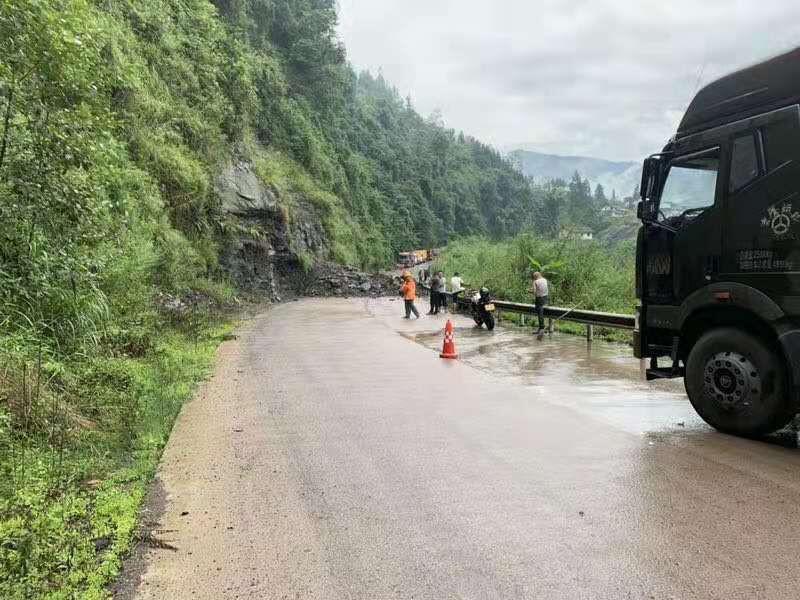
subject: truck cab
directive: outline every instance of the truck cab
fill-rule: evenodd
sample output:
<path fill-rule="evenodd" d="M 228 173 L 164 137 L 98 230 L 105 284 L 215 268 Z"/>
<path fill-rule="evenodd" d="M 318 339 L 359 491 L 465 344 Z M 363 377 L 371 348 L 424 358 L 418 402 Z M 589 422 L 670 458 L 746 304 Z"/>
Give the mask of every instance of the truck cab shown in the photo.
<path fill-rule="evenodd" d="M 660 152 L 644 160 L 639 216 L 642 221 L 637 240 L 636 289 L 639 303 L 634 341 L 634 355 L 649 360 L 648 378 L 683 377 L 690 401 L 703 419 L 721 431 L 747 436 L 760 435 L 784 426 L 797 412 L 800 399 L 800 76 L 800 48 L 717 80 L 699 91 L 687 110 L 675 135 Z"/>

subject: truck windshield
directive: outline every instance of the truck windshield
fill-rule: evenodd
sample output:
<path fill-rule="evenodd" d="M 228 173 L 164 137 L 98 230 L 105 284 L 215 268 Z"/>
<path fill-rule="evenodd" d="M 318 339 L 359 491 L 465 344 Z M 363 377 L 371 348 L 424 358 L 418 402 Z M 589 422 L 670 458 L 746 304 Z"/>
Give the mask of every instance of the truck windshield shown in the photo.
<path fill-rule="evenodd" d="M 698 214 L 714 204 L 716 184 L 719 165 L 719 148 L 682 157 L 678 157 L 671 161 L 659 202 L 659 208 L 662 218 L 668 218 L 691 213 Z"/>

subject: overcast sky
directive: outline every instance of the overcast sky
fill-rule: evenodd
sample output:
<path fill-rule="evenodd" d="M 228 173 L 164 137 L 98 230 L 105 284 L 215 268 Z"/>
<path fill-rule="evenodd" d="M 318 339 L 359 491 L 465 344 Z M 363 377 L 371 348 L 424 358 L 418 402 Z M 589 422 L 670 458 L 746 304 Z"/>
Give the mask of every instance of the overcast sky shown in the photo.
<path fill-rule="evenodd" d="M 340 0 L 340 33 L 354 68 L 381 72 L 425 116 L 439 107 L 448 126 L 467 132 L 502 149 L 521 146 L 546 152 L 635 160 L 660 149 L 673 132 L 701 77 L 701 85 L 734 69 L 800 44 L 800 1 L 786 0 L 548 0 Z"/>

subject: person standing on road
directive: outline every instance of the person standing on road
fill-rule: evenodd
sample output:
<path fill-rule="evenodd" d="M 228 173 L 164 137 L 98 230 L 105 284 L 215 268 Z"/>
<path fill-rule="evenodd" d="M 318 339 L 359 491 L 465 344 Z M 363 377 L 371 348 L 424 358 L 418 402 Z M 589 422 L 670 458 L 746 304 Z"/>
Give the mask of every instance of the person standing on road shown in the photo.
<path fill-rule="evenodd" d="M 450 281 L 451 285 L 451 292 L 454 294 L 463 291 L 463 281 L 461 277 L 459 272 L 455 272 Z"/>
<path fill-rule="evenodd" d="M 450 281 L 451 285 L 451 291 L 453 299 L 454 307 L 457 301 L 457 296 L 464 291 L 462 278 L 460 276 L 459 272 L 455 272 L 453 276 Z"/>
<path fill-rule="evenodd" d="M 404 278 L 404 282 L 400 290 L 404 298 L 405 312 L 405 319 L 409 319 L 412 312 L 418 320 L 420 316 L 414 303 L 416 298 L 416 283 L 411 275 L 412 274 L 406 274 Z"/>
<path fill-rule="evenodd" d="M 443 272 L 439 271 L 437 274 L 440 283 L 439 292 L 439 307 L 443 312 L 447 312 L 446 280 Z"/>
<path fill-rule="evenodd" d="M 549 281 L 538 271 L 533 273 L 532 277 L 533 281 L 531 290 L 534 295 L 535 305 L 538 318 L 539 329 L 538 332 L 540 333 L 544 331 L 544 307 L 549 304 Z"/>
<path fill-rule="evenodd" d="M 439 278 L 438 273 L 434 273 L 434 274 L 430 280 L 430 309 L 428 313 L 429 315 L 433 315 L 438 314 L 439 308 L 439 294 L 440 282 Z"/>

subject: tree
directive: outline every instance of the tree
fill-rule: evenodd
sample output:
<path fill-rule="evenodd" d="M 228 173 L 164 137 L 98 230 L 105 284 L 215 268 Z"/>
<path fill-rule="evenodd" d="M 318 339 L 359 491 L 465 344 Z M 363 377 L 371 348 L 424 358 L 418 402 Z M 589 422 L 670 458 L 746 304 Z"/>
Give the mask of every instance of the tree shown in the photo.
<path fill-rule="evenodd" d="M 551 183 L 537 189 L 535 208 L 535 216 L 536 230 L 544 236 L 550 238 L 557 238 L 560 231 L 562 222 L 562 208 L 565 203 L 567 195 L 565 187 Z"/>
<path fill-rule="evenodd" d="M 568 196 L 569 216 L 571 221 L 576 224 L 588 224 L 592 222 L 594 217 L 593 199 L 590 186 L 588 179 L 583 179 L 580 174 L 576 171 L 573 175 L 568 185 Z"/>
<path fill-rule="evenodd" d="M 637 183 L 634 188 L 632 195 L 623 199 L 624 204 L 630 209 L 634 209 L 640 198 L 640 187 L 638 183 Z"/>
<path fill-rule="evenodd" d="M 594 203 L 596 207 L 601 207 L 607 205 L 608 203 L 603 186 L 599 182 L 596 186 L 594 194 Z"/>

